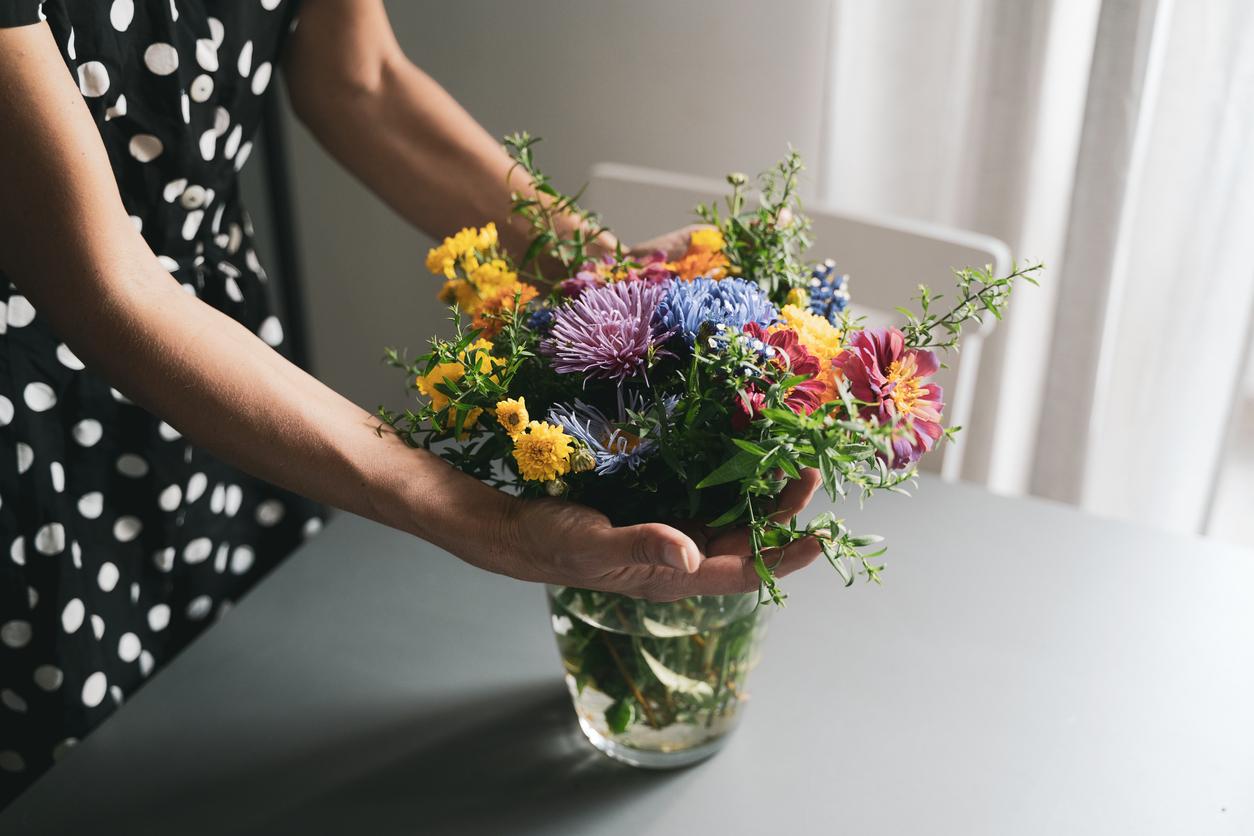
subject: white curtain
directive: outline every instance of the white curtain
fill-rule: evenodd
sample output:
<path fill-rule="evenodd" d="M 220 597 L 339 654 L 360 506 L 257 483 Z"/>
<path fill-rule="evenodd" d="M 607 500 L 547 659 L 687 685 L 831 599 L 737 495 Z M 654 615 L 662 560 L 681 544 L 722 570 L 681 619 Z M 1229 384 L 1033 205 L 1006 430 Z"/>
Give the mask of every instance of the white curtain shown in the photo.
<path fill-rule="evenodd" d="M 1190 531 L 1201 527 L 1221 456 L 1254 308 L 1254 13 L 1254 3 L 1244 0 L 834 0 L 820 197 L 836 205 L 927 219 L 992 234 L 1007 241 L 1018 256 L 1046 261 L 1045 287 L 1022 292 L 989 348 L 969 437 L 967 476 L 1006 491 L 1029 491 L 1105 513 Z"/>

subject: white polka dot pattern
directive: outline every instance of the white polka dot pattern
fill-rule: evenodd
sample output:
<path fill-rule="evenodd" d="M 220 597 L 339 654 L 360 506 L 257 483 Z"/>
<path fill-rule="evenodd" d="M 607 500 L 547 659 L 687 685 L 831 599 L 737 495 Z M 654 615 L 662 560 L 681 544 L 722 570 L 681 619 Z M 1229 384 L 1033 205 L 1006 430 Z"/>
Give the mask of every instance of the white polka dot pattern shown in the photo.
<path fill-rule="evenodd" d="M 97 576 L 97 582 L 100 589 L 104 592 L 111 592 L 116 586 L 120 576 L 119 570 L 115 564 L 111 562 L 104 562 L 100 567 Z"/>
<path fill-rule="evenodd" d="M 80 89 L 84 97 L 93 98 L 103 96 L 109 89 L 110 81 L 107 69 L 101 61 L 89 61 L 80 65 L 78 69 L 78 79 Z"/>
<path fill-rule="evenodd" d="M 113 26 L 118 32 L 124 32 L 129 28 L 134 16 L 134 5 L 133 0 L 114 0 L 111 7 L 110 14 L 110 19 Z"/>
<path fill-rule="evenodd" d="M 141 163 L 149 162 L 157 158 L 164 151 L 164 146 L 161 140 L 152 134 L 137 134 L 130 140 L 129 147 L 130 154 Z"/>
<path fill-rule="evenodd" d="M 144 52 L 144 63 L 151 72 L 159 76 L 171 75 L 179 66 L 179 58 L 177 50 L 168 43 L 158 42 L 150 45 Z"/>
<path fill-rule="evenodd" d="M 98 671 L 88 676 L 83 686 L 81 695 L 83 704 L 88 708 L 92 708 L 100 704 L 103 699 L 107 689 L 107 678 L 103 672 Z"/>
<path fill-rule="evenodd" d="M 12 594 L 0 596 L 0 661 L 19 660 L 15 675 L 0 684 L 0 715 L 22 720 L 38 733 L 29 748 L 0 737 L 0 774 L 36 775 L 60 758 L 201 628 L 230 609 L 229 603 L 321 524 L 309 505 L 225 466 L 98 378 L 0 273 L 0 332 L 28 353 L 0 383 L 0 427 L 10 439 L 9 467 L 0 466 L 0 559 L 16 581 Z M 204 0 L 99 0 L 61 6 L 47 24 L 106 147 L 131 228 L 148 241 L 160 266 L 181 289 L 246 324 L 262 341 L 282 352 L 287 341 L 256 253 L 252 223 L 240 205 L 236 174 L 249 161 L 265 95 L 273 95 L 276 57 L 295 13 L 292 4 L 271 0 L 208 3 Z M 51 722 L 65 708 L 65 723 Z"/>

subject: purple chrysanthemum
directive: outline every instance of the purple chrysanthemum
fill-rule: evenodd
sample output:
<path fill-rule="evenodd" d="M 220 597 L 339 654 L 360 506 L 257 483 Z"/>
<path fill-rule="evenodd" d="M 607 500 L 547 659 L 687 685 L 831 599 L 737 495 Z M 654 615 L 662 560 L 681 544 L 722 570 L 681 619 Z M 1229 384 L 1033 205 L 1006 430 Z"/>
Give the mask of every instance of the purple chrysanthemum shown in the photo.
<path fill-rule="evenodd" d="M 670 336 L 670 330 L 659 324 L 654 324 L 654 313 L 667 288 L 667 284 L 649 284 L 642 282 L 619 282 L 601 287 L 588 288 L 569 304 L 558 309 L 551 333 L 541 344 L 542 352 L 554 358 L 553 367 L 557 373 L 582 373 L 591 378 L 604 378 L 620 382 L 643 371 L 651 355 L 663 353 L 657 346 Z"/>

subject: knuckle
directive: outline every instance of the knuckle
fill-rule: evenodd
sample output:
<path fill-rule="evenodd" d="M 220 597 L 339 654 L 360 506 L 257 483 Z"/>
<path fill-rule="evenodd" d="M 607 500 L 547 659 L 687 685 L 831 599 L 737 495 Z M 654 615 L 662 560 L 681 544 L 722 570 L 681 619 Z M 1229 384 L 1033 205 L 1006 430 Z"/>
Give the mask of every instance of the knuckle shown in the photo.
<path fill-rule="evenodd" d="M 648 537 L 643 529 L 632 538 L 630 549 L 629 558 L 632 563 L 640 565 L 649 565 L 653 562 L 648 547 Z"/>

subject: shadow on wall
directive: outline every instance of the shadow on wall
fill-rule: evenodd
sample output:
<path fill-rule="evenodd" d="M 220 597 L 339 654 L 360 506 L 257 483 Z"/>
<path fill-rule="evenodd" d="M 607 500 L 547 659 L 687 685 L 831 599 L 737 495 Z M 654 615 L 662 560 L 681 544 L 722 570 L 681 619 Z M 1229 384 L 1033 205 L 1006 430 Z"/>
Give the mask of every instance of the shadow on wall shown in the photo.
<path fill-rule="evenodd" d="M 495 136 L 522 129 L 547 138 L 537 152 L 542 166 L 564 190 L 577 188 L 594 162 L 611 160 L 711 176 L 763 169 L 781 156 L 789 142 L 817 163 L 829 9 L 829 0 L 793 0 L 773 4 L 728 0 L 712 15 L 708 7 L 647 0 L 630 4 L 572 4 L 551 0 L 520 5 L 468 0 L 454 4 L 387 3 L 399 41 L 413 61 L 438 80 Z M 423 260 L 430 241 L 400 220 L 327 157 L 289 112 L 292 168 L 314 371 L 324 381 L 367 409 L 403 403 L 403 380 L 379 361 L 385 345 L 420 352 L 430 334 L 448 331 L 447 311 L 434 300 L 437 282 L 424 271 Z M 819 176 L 812 170 L 810 192 Z"/>

